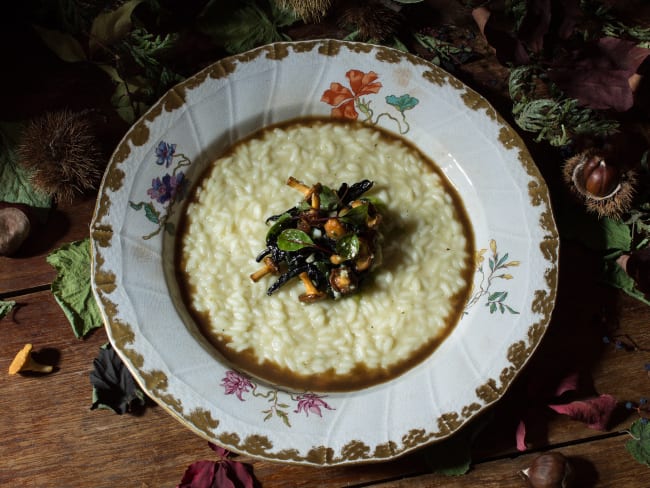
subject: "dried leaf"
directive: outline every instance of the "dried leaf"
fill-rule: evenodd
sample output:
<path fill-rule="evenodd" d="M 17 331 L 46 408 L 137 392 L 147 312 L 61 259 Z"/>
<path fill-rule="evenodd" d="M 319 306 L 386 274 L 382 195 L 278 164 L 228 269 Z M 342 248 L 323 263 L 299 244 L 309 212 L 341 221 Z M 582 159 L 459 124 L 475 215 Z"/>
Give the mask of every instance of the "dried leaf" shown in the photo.
<path fill-rule="evenodd" d="M 215 451 L 219 457 L 219 460 L 213 461 L 202 460 L 194 463 L 188 467 L 180 483 L 176 488 L 254 488 L 258 485 L 249 465 L 229 459 L 230 452 L 212 443 L 208 443 L 209 447 Z"/>
<path fill-rule="evenodd" d="M 544 45 L 544 37 L 547 35 L 551 21 L 551 0 L 529 0 L 527 3 L 526 13 L 520 23 L 518 30 L 518 38 L 534 52 L 541 52 Z"/>
<path fill-rule="evenodd" d="M 48 195 L 38 192 L 29 181 L 29 174 L 18 164 L 15 150 L 21 133 L 22 125 L 3 122 L 0 125 L 0 202 L 21 203 L 40 210 L 39 217 L 44 221 L 52 202 Z"/>
<path fill-rule="evenodd" d="M 584 106 L 599 110 L 612 109 L 621 112 L 628 110 L 634 105 L 634 94 L 630 85 L 630 78 L 635 74 L 637 69 L 650 53 L 650 49 L 639 47 L 634 42 L 611 37 L 606 37 L 590 43 L 586 43 L 579 49 L 572 52 L 566 57 L 557 59 L 548 73 L 550 79 L 560 87 L 568 96 L 576 99 Z"/>
<path fill-rule="evenodd" d="M 511 33 L 511 29 L 502 25 L 494 14 L 484 7 L 478 7 L 472 11 L 472 15 L 480 30 L 488 43 L 495 51 L 497 58 L 501 64 L 506 65 L 512 63 L 516 65 L 523 65 L 530 63 L 530 58 L 522 41 L 518 39 Z"/>
<path fill-rule="evenodd" d="M 571 402 L 567 404 L 555 405 L 549 405 L 550 408 L 559 413 L 567 415 L 574 419 L 585 422 L 589 428 L 600 430 L 606 430 L 611 416 L 617 405 L 617 400 L 612 396 L 605 393 L 600 396 L 584 400 L 579 400 Z"/>
<path fill-rule="evenodd" d="M 86 54 L 80 43 L 70 34 L 54 30 L 47 29 L 39 26 L 34 25 L 33 27 L 41 39 L 51 51 L 52 51 L 62 60 L 66 62 L 77 62 L 87 60 Z"/>
<path fill-rule="evenodd" d="M 627 273 L 634 281 L 638 290 L 647 296 L 650 296 L 650 248 L 645 248 L 631 253 L 626 261 L 625 268 L 624 268 Z"/>
<path fill-rule="evenodd" d="M 90 381 L 93 387 L 93 399 L 91 409 L 109 409 L 118 414 L 122 414 L 144 406 L 146 401 L 145 396 L 120 358 L 109 343 L 100 348 L 99 356 L 93 361 L 94 369 L 90 374 Z"/>
<path fill-rule="evenodd" d="M 89 42 L 89 47 L 92 52 L 103 46 L 109 46 L 125 38 L 132 28 L 132 23 L 131 16 L 134 9 L 144 0 L 129 0 L 118 8 L 112 11 L 103 13 L 97 16 L 92 24 Z"/>
<path fill-rule="evenodd" d="M 635 459 L 640 463 L 650 466 L 650 423 L 646 418 L 641 418 L 633 423 L 633 424 L 629 432 L 633 439 L 626 441 L 626 448 Z"/>
<path fill-rule="evenodd" d="M 66 244 L 49 254 L 45 260 L 57 270 L 57 277 L 52 281 L 51 289 L 54 296 L 71 325 L 76 338 L 83 338 L 90 330 L 103 326 L 103 320 L 91 289 L 90 274 L 91 269 L 89 239 L 87 238 L 82 240 Z"/>
<path fill-rule="evenodd" d="M 13 309 L 17 302 L 13 301 L 8 301 L 0 300 L 0 320 L 4 317 Z"/>

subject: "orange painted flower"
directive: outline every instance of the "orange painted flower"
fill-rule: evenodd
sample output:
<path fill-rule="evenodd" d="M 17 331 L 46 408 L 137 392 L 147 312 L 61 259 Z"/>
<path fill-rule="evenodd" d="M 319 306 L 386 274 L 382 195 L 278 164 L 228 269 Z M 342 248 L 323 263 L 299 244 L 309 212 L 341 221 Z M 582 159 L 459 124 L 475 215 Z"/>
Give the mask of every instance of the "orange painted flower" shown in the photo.
<path fill-rule="evenodd" d="M 334 107 L 331 111 L 331 116 L 346 118 L 354 120 L 358 119 L 358 113 L 355 107 L 355 103 L 361 96 L 376 93 L 381 89 L 382 84 L 375 81 L 379 77 L 375 72 L 371 71 L 367 73 L 355 69 L 347 71 L 346 75 L 349 81 L 350 89 L 337 82 L 330 83 L 330 88 L 323 93 L 321 101 L 333 106 Z"/>

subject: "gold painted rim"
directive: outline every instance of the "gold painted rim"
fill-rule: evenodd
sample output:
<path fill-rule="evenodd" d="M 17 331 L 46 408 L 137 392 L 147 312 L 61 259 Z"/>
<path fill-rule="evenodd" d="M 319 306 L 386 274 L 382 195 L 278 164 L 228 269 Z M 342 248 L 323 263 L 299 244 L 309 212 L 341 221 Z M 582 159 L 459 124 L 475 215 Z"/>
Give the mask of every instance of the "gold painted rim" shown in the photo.
<path fill-rule="evenodd" d="M 440 68 L 414 55 L 381 46 L 334 40 L 317 40 L 271 44 L 217 61 L 170 90 L 128 131 L 112 155 L 102 182 L 90 228 L 93 290 L 99 305 L 111 342 L 145 392 L 176 419 L 205 439 L 216 442 L 235 452 L 274 461 L 323 466 L 381 461 L 395 458 L 448 437 L 501 398 L 538 346 L 547 328 L 555 302 L 557 290 L 559 241 L 547 186 L 521 138 L 483 97 Z M 482 112 L 500 125 L 499 141 L 505 148 L 517 150 L 519 162 L 529 176 L 528 194 L 531 205 L 542 209 L 539 225 L 545 236 L 539 244 L 541 253 L 548 262 L 544 276 L 547 289 L 535 291 L 531 310 L 541 318 L 527 328 L 526 338 L 509 345 L 506 359 L 507 363 L 497 378 L 491 378 L 475 389 L 476 397 L 484 403 L 472 402 L 456 411 L 443 414 L 435 421 L 437 430 L 413 429 L 401 438 L 402 447 L 391 441 L 372 447 L 356 439 L 343 446 L 339 455 L 328 446 L 315 446 L 303 455 L 297 449 L 273 450 L 273 441 L 265 436 L 252 435 L 242 439 L 237 432 L 216 432 L 221 422 L 214 418 L 211 411 L 201 409 L 186 411 L 182 401 L 167 391 L 168 379 L 163 371 L 143 369 L 144 359 L 132 346 L 135 340 L 133 325 L 122 322 L 118 316 L 118 307 L 109 296 L 117 286 L 116 275 L 106 268 L 102 251 L 110 247 L 113 229 L 103 222 L 109 214 L 111 203 L 108 191 L 116 191 L 122 187 L 125 175 L 120 166 L 127 160 L 132 146 L 142 146 L 148 142 L 149 132 L 147 125 L 161 115 L 184 106 L 186 91 L 200 85 L 209 78 L 222 78 L 233 72 L 240 63 L 252 62 L 263 56 L 279 61 L 293 53 L 315 52 L 324 56 L 335 56 L 344 48 L 356 53 L 374 53 L 376 60 L 385 63 L 407 62 L 426 68 L 422 75 L 427 82 L 441 86 L 447 84 L 458 90 L 464 90 L 461 96 L 468 109 Z"/>

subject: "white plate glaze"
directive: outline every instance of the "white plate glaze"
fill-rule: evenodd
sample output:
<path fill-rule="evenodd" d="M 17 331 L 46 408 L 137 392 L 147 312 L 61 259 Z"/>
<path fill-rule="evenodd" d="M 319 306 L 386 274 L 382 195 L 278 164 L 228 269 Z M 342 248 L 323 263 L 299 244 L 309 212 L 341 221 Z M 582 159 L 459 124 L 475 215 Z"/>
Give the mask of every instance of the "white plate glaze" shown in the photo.
<path fill-rule="evenodd" d="M 384 47 L 327 40 L 270 45 L 219 61 L 172 89 L 131 128 L 114 153 L 103 180 L 91 228 L 93 264 L 92 283 L 111 342 L 145 392 L 182 423 L 205 438 L 234 451 L 270 460 L 317 465 L 328 465 L 387 460 L 447 437 L 502 396 L 542 339 L 556 300 L 558 239 L 546 185 L 521 139 L 482 97 L 439 68 L 417 57 Z M 358 391 L 342 393 L 290 392 L 244 376 L 225 364 L 198 331 L 182 303 L 174 273 L 174 234 L 183 198 L 202 170 L 228 146 L 263 126 L 303 116 L 343 115 L 401 134 L 437 163 L 460 193 L 473 226 L 477 253 L 473 288 L 464 316 L 449 336 L 429 358 L 392 381 Z M 323 96 L 330 89 L 340 98 Z"/>

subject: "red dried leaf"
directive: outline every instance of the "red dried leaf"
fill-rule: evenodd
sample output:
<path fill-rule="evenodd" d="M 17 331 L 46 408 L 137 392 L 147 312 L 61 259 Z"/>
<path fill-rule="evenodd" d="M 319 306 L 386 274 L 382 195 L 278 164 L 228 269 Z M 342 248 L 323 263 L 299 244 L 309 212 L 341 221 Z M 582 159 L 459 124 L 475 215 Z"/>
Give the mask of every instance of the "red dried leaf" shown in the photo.
<path fill-rule="evenodd" d="M 616 399 L 612 395 L 603 394 L 603 395 L 585 400 L 574 401 L 567 404 L 559 405 L 549 405 L 550 408 L 559 413 L 567 415 L 573 419 L 585 422 L 589 428 L 600 430 L 606 430 L 611 416 L 617 405 Z"/>
<path fill-rule="evenodd" d="M 649 49 L 638 47 L 634 42 L 616 38 L 602 38 L 595 42 L 584 44 L 581 49 L 572 52 L 567 57 L 558 59 L 549 71 L 549 78 L 554 82 L 569 96 L 577 99 L 583 105 L 598 110 L 611 109 L 622 112 L 630 109 L 634 102 L 634 94 L 630 85 L 630 79 L 650 53 Z"/>
<path fill-rule="evenodd" d="M 254 488 L 256 485 L 256 481 L 250 466 L 227 458 L 229 451 L 210 442 L 209 447 L 215 451 L 220 458 L 218 461 L 198 461 L 189 466 L 177 488 Z"/>
<path fill-rule="evenodd" d="M 212 488 L 217 467 L 216 463 L 212 461 L 197 461 L 188 467 L 180 483 L 176 488 Z"/>
<path fill-rule="evenodd" d="M 472 11 L 472 15 L 478 27 L 488 43 L 495 51 L 497 58 L 501 64 L 506 65 L 511 62 L 518 65 L 530 63 L 530 59 L 523 43 L 509 33 L 509 29 L 501 25 L 494 15 L 485 7 L 478 7 Z"/>
<path fill-rule="evenodd" d="M 562 394 L 570 391 L 574 391 L 578 389 L 579 379 L 578 373 L 571 373 L 563 378 L 557 386 L 554 393 L 554 396 L 557 397 L 561 396 Z"/>
<path fill-rule="evenodd" d="M 527 447 L 525 438 L 526 436 L 526 425 L 524 421 L 520 420 L 517 427 L 516 432 L 516 446 L 518 451 L 526 451 Z"/>

